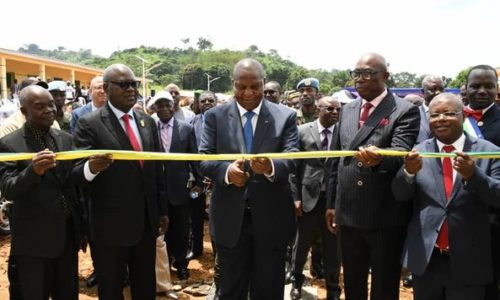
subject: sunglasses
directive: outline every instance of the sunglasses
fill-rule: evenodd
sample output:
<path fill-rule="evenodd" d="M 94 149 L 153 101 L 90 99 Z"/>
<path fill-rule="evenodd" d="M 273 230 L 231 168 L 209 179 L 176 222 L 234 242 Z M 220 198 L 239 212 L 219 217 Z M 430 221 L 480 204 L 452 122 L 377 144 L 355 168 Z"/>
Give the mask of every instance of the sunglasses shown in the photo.
<path fill-rule="evenodd" d="M 132 89 L 136 89 L 139 87 L 140 83 L 140 81 L 108 81 L 106 82 L 112 83 L 119 86 L 122 89 L 127 89 L 130 87 L 134 88 Z"/>
<path fill-rule="evenodd" d="M 206 103 L 213 103 L 216 101 L 213 99 L 202 99 L 204 100 L 199 100 L 199 102 L 203 104 Z"/>

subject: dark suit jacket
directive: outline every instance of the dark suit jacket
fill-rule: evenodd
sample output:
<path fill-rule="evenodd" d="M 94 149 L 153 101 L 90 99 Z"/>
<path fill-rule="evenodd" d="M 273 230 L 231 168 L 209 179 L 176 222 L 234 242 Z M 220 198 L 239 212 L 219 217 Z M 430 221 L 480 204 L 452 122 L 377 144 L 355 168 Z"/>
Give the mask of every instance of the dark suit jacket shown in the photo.
<path fill-rule="evenodd" d="M 199 162 L 195 161 L 164 161 L 165 181 L 168 186 L 167 192 L 168 200 L 171 205 L 185 205 L 189 204 L 190 198 L 189 194 L 190 190 L 187 187 L 187 183 L 190 177 L 188 173 L 192 172 L 196 180 L 195 184 L 201 187 L 203 178 L 201 177 L 199 169 Z M 179 121 L 174 118 L 174 123 L 172 133 L 172 137 L 170 149 L 170 153 L 197 153 L 198 149 L 196 145 L 196 140 L 193 127 L 185 122 Z"/>
<path fill-rule="evenodd" d="M 490 238 L 488 218 L 488 205 L 500 206 L 500 159 L 477 159 L 474 176 L 464 183 L 459 173 L 455 179 L 451 199 L 447 202 L 445 198 L 445 193 L 442 175 L 442 165 L 440 159 L 423 159 L 423 167 L 411 181 L 407 179 L 402 168 L 392 183 L 392 189 L 397 200 L 404 201 L 413 200 L 416 208 L 409 224 L 404 253 L 404 264 L 415 274 L 422 276 L 430 260 L 432 252 L 435 246 L 439 230 L 443 221 L 447 216 L 449 232 L 451 277 L 460 285 L 484 285 L 492 280 L 492 268 Z M 464 152 L 498 152 L 500 149 L 487 141 L 466 137 Z M 416 147 L 420 152 L 440 152 L 434 138 L 425 141 Z"/>
<path fill-rule="evenodd" d="M 402 164 L 402 158 L 386 156 L 378 166 L 366 168 L 353 157 L 342 157 L 333 163 L 330 185 L 327 195 L 329 202 L 328 207 L 336 209 L 336 224 L 355 227 L 362 229 L 378 229 L 406 225 L 409 217 L 410 207 L 407 203 L 402 203 L 395 200 L 391 191 L 391 184 L 392 180 Z M 419 115 L 418 108 L 412 104 L 394 96 L 389 92 L 366 121 L 364 126 L 358 129 L 362 101 L 360 97 L 342 108 L 337 137 L 334 140 L 334 150 L 356 150 L 361 146 L 373 145 L 382 149 L 405 150 L 410 150 L 415 143 L 419 130 Z"/>
<path fill-rule="evenodd" d="M 90 183 L 85 179 L 83 170 L 85 161 L 79 162 L 74 170 L 74 175 L 78 183 L 87 187 L 90 200 L 90 217 L 91 237 L 93 241 L 116 246 L 133 246 L 139 242 L 144 231 L 144 225 L 149 224 L 153 233 L 156 233 L 158 229 L 159 215 L 166 215 L 166 203 L 161 164 L 146 160 L 142 169 L 138 161 L 114 161 L 109 168 L 98 174 Z M 133 150 L 127 135 L 107 103 L 105 107 L 83 116 L 78 123 L 74 135 L 75 145 L 79 149 Z M 158 131 L 155 121 L 150 117 L 142 113 L 133 111 L 142 142 L 142 151 L 160 151 Z"/>
<path fill-rule="evenodd" d="M 80 216 L 77 209 L 79 206 L 77 201 L 76 190 L 72 180 L 71 173 L 74 161 L 58 161 L 56 167 L 42 176 L 38 176 L 34 171 L 31 165 L 31 160 L 0 162 L 0 188 L 3 196 L 14 202 L 12 213 L 11 234 L 12 238 L 11 255 L 19 255 L 48 258 L 54 258 L 60 255 L 66 246 L 66 222 L 61 203 L 61 196 L 65 197 L 77 230 L 80 228 Z M 28 131 L 24 127 L 6 136 L 0 140 L 0 152 L 38 152 L 42 150 Z M 50 128 L 50 134 L 53 138 L 59 151 L 72 151 L 72 136 L 64 132 Z M 79 240 L 78 232 L 75 232 L 75 241 Z"/>
<path fill-rule="evenodd" d="M 93 104 L 89 103 L 88 104 L 73 111 L 72 114 L 70 124 L 70 132 L 73 133 L 75 132 L 77 122 L 80 117 L 88 113 L 92 112 L 92 105 Z"/>
<path fill-rule="evenodd" d="M 425 140 L 431 137 L 431 132 L 429 126 L 429 121 L 423 105 L 421 105 L 420 107 L 419 105 L 420 123 L 420 128 L 419 133 L 417 139 L 417 143 L 420 143 Z"/>
<path fill-rule="evenodd" d="M 203 125 L 202 119 L 202 115 L 201 113 L 196 115 L 195 116 L 192 120 L 191 118 L 190 124 L 193 126 L 196 139 L 196 143 L 197 147 L 199 147 L 201 140 L 202 129 Z"/>
<path fill-rule="evenodd" d="M 300 200 L 302 203 L 302 208 L 304 212 L 310 212 L 315 208 L 323 185 L 326 186 L 330 177 L 332 159 L 318 158 L 311 159 L 301 159 L 296 161 L 297 165 L 297 171 L 291 178 L 291 187 L 294 201 Z M 317 120 L 298 126 L 299 144 L 299 151 L 321 151 L 321 138 L 319 133 Z M 330 148 L 334 143 L 332 142 Z M 335 135 L 332 133 L 332 137 Z"/>
<path fill-rule="evenodd" d="M 294 207 L 290 191 L 289 176 L 294 170 L 294 162 L 290 160 L 274 159 L 275 176 L 273 182 L 269 181 L 264 175 L 252 175 L 245 187 L 241 188 L 231 185 L 227 186 L 224 181 L 225 175 L 231 161 L 201 161 L 202 174 L 210 178 L 214 185 L 210 210 L 211 232 L 216 243 L 229 247 L 235 246 L 238 240 L 243 220 L 244 212 L 247 201 L 251 207 L 252 224 L 254 229 L 255 237 L 258 243 L 266 243 L 271 247 L 275 245 L 283 246 L 295 231 Z M 274 104 L 267 101 L 262 101 L 262 106 L 258 118 L 253 140 L 252 153 L 291 152 L 297 151 L 297 131 L 295 113 L 291 110 L 283 106 Z M 212 154 L 235 153 L 245 153 L 245 147 L 244 138 L 240 115 L 235 101 L 212 108 L 205 115 L 205 123 L 200 146 L 200 152 Z"/>

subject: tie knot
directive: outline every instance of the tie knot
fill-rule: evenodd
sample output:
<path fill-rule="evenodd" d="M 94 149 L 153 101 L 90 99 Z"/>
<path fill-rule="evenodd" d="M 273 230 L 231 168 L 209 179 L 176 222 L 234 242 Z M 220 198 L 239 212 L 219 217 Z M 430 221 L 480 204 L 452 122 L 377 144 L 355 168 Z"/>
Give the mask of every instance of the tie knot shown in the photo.
<path fill-rule="evenodd" d="M 322 133 L 325 135 L 327 135 L 332 132 L 327 128 L 326 128 L 322 130 Z"/>
<path fill-rule="evenodd" d="M 126 122 L 128 122 L 130 118 L 131 117 L 127 114 L 126 114 L 122 116 L 122 119 Z"/>
<path fill-rule="evenodd" d="M 452 145 L 444 145 L 442 149 L 442 151 L 447 152 L 445 153 L 449 153 L 455 150 L 455 147 Z"/>
<path fill-rule="evenodd" d="M 251 120 L 255 114 L 253 111 L 248 111 L 244 114 L 247 119 L 247 120 Z"/>
<path fill-rule="evenodd" d="M 482 110 L 476 110 L 472 109 L 469 107 L 465 107 L 464 109 L 464 113 L 466 117 L 472 116 L 476 121 L 478 121 L 482 118 L 483 112 Z"/>
<path fill-rule="evenodd" d="M 364 109 L 369 109 L 373 107 L 373 104 L 369 103 L 371 102 L 366 102 L 363 106 Z"/>

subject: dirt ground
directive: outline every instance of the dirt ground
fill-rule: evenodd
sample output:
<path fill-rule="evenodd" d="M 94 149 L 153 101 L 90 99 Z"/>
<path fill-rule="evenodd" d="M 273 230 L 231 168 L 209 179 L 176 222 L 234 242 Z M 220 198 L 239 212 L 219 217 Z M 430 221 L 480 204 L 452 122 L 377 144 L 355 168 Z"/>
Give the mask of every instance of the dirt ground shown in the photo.
<path fill-rule="evenodd" d="M 189 281 L 181 282 L 177 281 L 176 273 L 172 271 L 172 278 L 173 282 L 183 288 L 187 287 L 194 284 L 209 283 L 213 282 L 213 260 L 212 253 L 209 241 L 207 239 L 204 244 L 204 255 L 199 259 L 192 260 L 189 265 L 190 277 Z M 85 285 L 85 279 L 92 271 L 92 263 L 88 250 L 87 253 L 80 252 L 79 257 L 79 272 L 80 284 L 79 299 L 84 300 L 97 299 L 97 288 L 88 289 Z M 10 249 L 10 240 L 9 236 L 0 237 L 0 299 L 8 299 L 7 259 Z M 314 280 L 309 276 L 305 284 L 310 284 L 317 289 L 318 299 L 326 299 L 326 292 L 324 288 L 324 284 L 322 280 Z M 406 300 L 413 299 L 412 290 L 401 286 L 400 291 L 400 300 Z M 179 299 L 186 300 L 197 300 L 206 299 L 206 296 L 196 297 L 190 295 L 180 290 L 179 295 Z M 128 290 L 125 290 L 126 299 L 130 299 Z M 167 299 L 158 295 L 157 300 L 162 299 Z M 343 294 L 341 299 L 345 299 Z M 289 299 L 286 295 L 285 299 Z"/>

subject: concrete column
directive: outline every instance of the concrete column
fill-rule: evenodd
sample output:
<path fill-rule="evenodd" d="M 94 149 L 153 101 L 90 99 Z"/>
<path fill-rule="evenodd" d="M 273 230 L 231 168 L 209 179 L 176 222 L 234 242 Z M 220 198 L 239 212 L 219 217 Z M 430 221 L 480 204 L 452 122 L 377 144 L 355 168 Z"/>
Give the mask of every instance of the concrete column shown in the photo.
<path fill-rule="evenodd" d="M 70 80 L 72 84 L 75 84 L 75 70 L 73 69 L 71 69 L 70 74 Z"/>
<path fill-rule="evenodd" d="M 1 94 L 1 98 L 3 99 L 7 99 L 8 97 L 7 80 L 7 76 L 6 61 L 5 57 L 0 57 L 0 74 Z"/>
<path fill-rule="evenodd" d="M 39 76 L 42 81 L 46 81 L 46 77 L 45 64 L 40 64 L 39 67 Z"/>

